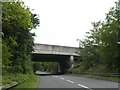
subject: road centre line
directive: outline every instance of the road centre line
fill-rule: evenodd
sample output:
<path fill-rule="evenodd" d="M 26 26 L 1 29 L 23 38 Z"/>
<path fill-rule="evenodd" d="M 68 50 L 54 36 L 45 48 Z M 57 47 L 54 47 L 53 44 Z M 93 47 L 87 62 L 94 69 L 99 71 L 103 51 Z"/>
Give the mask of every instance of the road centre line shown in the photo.
<path fill-rule="evenodd" d="M 63 77 L 58 76 L 60 79 L 65 80 Z"/>
<path fill-rule="evenodd" d="M 65 80 L 71 83 L 75 83 L 73 81 L 67 80 Z"/>
<path fill-rule="evenodd" d="M 59 76 L 54 76 L 54 75 L 51 77 L 57 77 Z"/>
<path fill-rule="evenodd" d="M 65 80 L 64 78 L 60 77 L 60 79 Z"/>
<path fill-rule="evenodd" d="M 88 87 L 81 84 L 79 84 L 77 85 L 87 89 L 91 90 L 93 90 Z"/>
<path fill-rule="evenodd" d="M 81 84 L 78 84 L 78 86 L 91 90 L 92 90 L 92 89 L 88 87 Z M 51 77 L 58 77 L 63 80 L 65 80 L 65 78 L 63 78 L 59 76 L 54 76 L 54 75 Z M 73 84 L 74 83 L 76 83 L 70 80 L 66 79 L 67 82 L 69 82 Z"/>

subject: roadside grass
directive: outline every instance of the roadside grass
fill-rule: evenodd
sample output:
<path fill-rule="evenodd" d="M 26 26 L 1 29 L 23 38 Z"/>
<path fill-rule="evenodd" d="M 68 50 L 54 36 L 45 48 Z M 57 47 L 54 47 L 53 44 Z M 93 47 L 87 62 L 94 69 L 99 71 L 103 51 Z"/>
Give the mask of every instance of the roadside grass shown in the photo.
<path fill-rule="evenodd" d="M 35 75 L 29 75 L 29 79 L 26 81 L 17 85 L 15 88 L 21 88 L 19 89 L 30 88 L 38 88 L 39 82 L 39 76 Z"/>
<path fill-rule="evenodd" d="M 32 74 L 15 74 L 17 75 L 13 74 L 8 75 L 2 77 L 2 82 L 3 86 L 6 86 L 3 88 L 8 88 L 8 86 L 11 90 L 13 89 L 9 87 L 13 86 L 11 85 L 15 83 L 18 84 L 13 88 L 38 88 L 39 80 L 39 76 Z"/>
<path fill-rule="evenodd" d="M 106 80 L 115 82 L 119 82 L 120 84 L 120 77 L 109 76 L 105 76 L 95 75 L 83 74 L 67 74 L 65 75 L 76 76 L 87 78 L 93 78 L 102 80 Z"/>

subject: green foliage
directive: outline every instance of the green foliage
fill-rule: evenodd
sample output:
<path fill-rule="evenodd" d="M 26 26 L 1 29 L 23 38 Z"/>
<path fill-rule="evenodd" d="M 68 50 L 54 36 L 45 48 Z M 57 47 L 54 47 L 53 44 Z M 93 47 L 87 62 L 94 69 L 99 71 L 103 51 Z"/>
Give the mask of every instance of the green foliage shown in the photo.
<path fill-rule="evenodd" d="M 42 63 L 40 62 L 33 62 L 33 68 L 34 72 L 37 71 L 42 71 Z"/>
<path fill-rule="evenodd" d="M 109 68 L 111 71 L 114 67 L 114 69 L 118 70 L 118 65 L 117 61 L 118 63 L 118 57 L 117 59 L 118 55 L 118 43 L 117 45 L 118 40 L 119 36 L 118 38 L 118 33 L 120 29 L 119 30 L 118 22 L 119 24 L 118 19 L 119 18 L 115 17 L 119 15 L 119 13 L 117 13 L 116 8 L 111 8 L 111 9 L 107 15 L 106 18 L 106 22 L 102 23 L 102 26 L 100 31 L 101 35 L 100 34 L 101 39 L 100 37 L 101 42 L 99 46 L 100 46 L 98 50 L 99 55 L 100 53 L 101 58 L 101 62 L 105 64 L 106 64 L 107 68 Z"/>
<path fill-rule="evenodd" d="M 27 89 L 34 88 L 38 88 L 39 82 L 39 76 L 33 75 L 34 74 L 29 74 L 27 75 L 26 75 L 28 79 L 26 81 L 21 83 L 17 86 L 16 85 L 15 89 L 19 88 L 17 89 L 22 88 L 22 89 L 25 88 L 29 88 Z"/>
<path fill-rule="evenodd" d="M 11 59 L 12 55 L 10 51 L 10 47 L 7 45 L 8 44 L 3 41 L 2 44 L 2 54 L 3 52 L 2 57 L 3 57 L 2 60 L 2 65 L 3 63 L 2 67 L 3 71 L 2 72 L 3 74 L 7 74 L 7 71 L 11 70 L 10 69 L 9 63 L 10 64 L 11 64 L 10 57 Z"/>
<path fill-rule="evenodd" d="M 37 27 L 39 23 L 39 20 L 36 14 L 31 13 L 29 8 L 25 6 L 23 2 L 19 2 L 15 1 L 17 2 L 3 2 L 2 5 L 2 31 L 4 34 L 2 41 L 2 77 L 2 84 L 4 85 L 8 84 L 12 84 L 13 82 L 24 83 L 29 81 L 29 83 L 31 79 L 35 81 L 34 82 L 36 85 L 35 80 L 39 78 L 35 78 L 35 76 L 28 73 L 33 73 L 33 71 L 31 59 L 31 54 L 33 50 L 34 40 L 33 36 L 35 36 L 35 34 L 30 32 L 32 31 L 31 30 Z M 35 79 L 33 79 L 34 77 Z"/>
<path fill-rule="evenodd" d="M 53 73 L 57 73 L 57 71 L 58 63 L 56 62 L 34 62 L 33 65 L 34 72 L 37 71 L 44 71 Z"/>
<path fill-rule="evenodd" d="M 120 41 L 120 34 L 119 36 L 120 30 L 120 7 L 120 0 L 117 1 L 119 2 L 116 2 L 116 7 L 112 7 L 108 13 L 107 12 L 106 17 L 104 21 L 102 23 L 101 21 L 92 23 L 93 27 L 93 29 L 88 32 L 85 40 L 80 40 L 80 44 L 79 49 L 80 47 L 78 54 L 80 54 L 82 59 L 82 60 L 79 61 L 79 67 L 73 69 L 72 71 L 77 73 L 82 72 L 116 72 L 116 73 L 118 72 L 120 63 L 119 64 L 118 58 L 120 54 L 118 53 L 119 51 L 118 46 L 119 46 L 117 42 Z"/>
<path fill-rule="evenodd" d="M 32 69 L 31 54 L 32 50 L 33 52 L 34 38 L 33 40 L 34 33 L 31 33 L 30 31 L 38 26 L 39 22 L 39 20 L 36 14 L 31 13 L 29 8 L 25 6 L 23 2 L 19 2 L 15 1 L 17 2 L 3 2 L 2 5 L 2 30 L 4 34 L 3 41 L 2 46 L 3 44 L 3 53 L 2 51 L 3 59 L 3 71 L 6 71 L 12 73 L 21 73 L 25 74 L 28 73 L 32 73 Z"/>
<path fill-rule="evenodd" d="M 36 84 L 38 84 L 39 77 L 35 76 L 34 74 L 10 74 L 9 76 L 8 75 L 6 75 L 2 77 L 3 78 L 2 83 L 4 87 L 5 85 L 7 85 L 7 84 L 12 84 L 13 82 L 16 82 L 20 84 L 18 86 L 17 88 L 28 88 L 28 85 L 32 87 L 34 85 L 34 87 L 33 88 L 36 88 L 37 86 Z M 25 86 L 29 82 L 29 84 L 26 86 Z M 34 83 L 34 84 L 33 83 Z M 25 84 L 25 85 L 24 84 Z M 33 85 L 32 84 L 33 84 Z M 22 86 L 21 86 L 22 85 Z M 23 87 L 24 86 L 24 87 Z"/>

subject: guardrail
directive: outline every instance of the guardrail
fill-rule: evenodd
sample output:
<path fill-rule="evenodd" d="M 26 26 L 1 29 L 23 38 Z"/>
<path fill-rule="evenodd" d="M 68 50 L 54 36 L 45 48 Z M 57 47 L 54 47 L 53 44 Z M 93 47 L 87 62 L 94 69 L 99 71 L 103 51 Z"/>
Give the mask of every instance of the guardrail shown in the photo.
<path fill-rule="evenodd" d="M 111 76 L 116 77 L 120 77 L 120 73 L 99 73 L 87 72 L 83 72 L 79 74 L 84 74 L 93 75 L 106 76 Z"/>

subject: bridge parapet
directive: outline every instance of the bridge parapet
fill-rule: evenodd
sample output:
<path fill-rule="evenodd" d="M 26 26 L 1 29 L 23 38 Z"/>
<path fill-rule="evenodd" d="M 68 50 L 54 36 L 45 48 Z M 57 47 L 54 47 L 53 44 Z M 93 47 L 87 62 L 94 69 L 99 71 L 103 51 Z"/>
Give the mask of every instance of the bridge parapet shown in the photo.
<path fill-rule="evenodd" d="M 52 54 L 65 55 L 69 55 L 78 56 L 78 54 L 76 53 L 78 49 L 77 47 L 73 47 L 63 46 L 54 45 L 40 44 L 35 44 L 34 48 L 34 52 L 32 53 L 45 54 Z"/>

